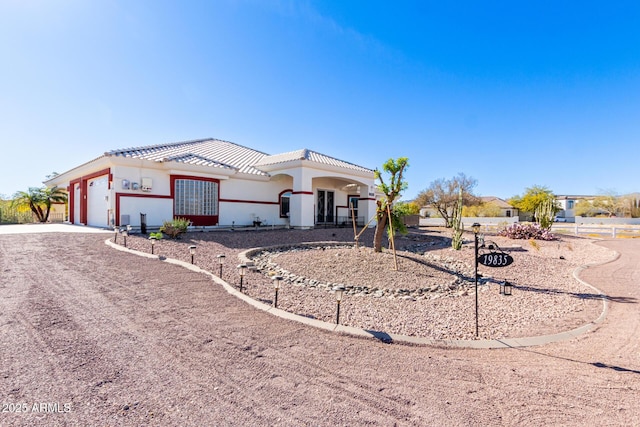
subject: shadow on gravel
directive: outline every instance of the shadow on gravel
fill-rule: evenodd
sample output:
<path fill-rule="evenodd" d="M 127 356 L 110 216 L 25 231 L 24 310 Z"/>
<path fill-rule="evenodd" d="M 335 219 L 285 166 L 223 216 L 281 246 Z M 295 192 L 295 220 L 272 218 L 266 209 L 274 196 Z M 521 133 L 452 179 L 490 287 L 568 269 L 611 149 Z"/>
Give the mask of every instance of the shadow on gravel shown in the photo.
<path fill-rule="evenodd" d="M 569 292 L 556 289 L 544 289 L 536 288 L 524 285 L 513 285 L 514 291 L 517 290 L 527 292 L 532 292 L 551 295 L 558 295 L 562 294 L 569 295 L 575 298 L 587 300 L 606 299 L 607 301 L 630 304 L 637 304 L 637 299 L 633 297 L 623 297 L 611 296 L 603 294 L 593 293 L 583 293 Z"/>
<path fill-rule="evenodd" d="M 606 368 L 614 370 L 620 372 L 629 372 L 631 373 L 640 374 L 640 371 L 611 365 L 608 365 L 601 362 L 597 362 L 593 363 L 590 363 L 594 366 L 600 368 Z"/>
<path fill-rule="evenodd" d="M 393 341 L 392 337 L 388 334 L 384 332 L 370 330 L 366 330 L 366 332 L 370 334 L 375 338 L 384 343 L 392 343 Z"/>
<path fill-rule="evenodd" d="M 505 345 L 511 349 L 535 354 L 555 359 L 560 360 L 594 366 L 593 367 L 610 369 L 619 372 L 625 372 L 637 374 L 640 374 L 640 371 L 638 370 L 626 368 L 613 365 L 609 365 L 601 362 L 586 362 L 564 357 L 547 354 L 540 351 L 533 350 L 529 348 L 517 347 L 511 346 L 504 342 L 501 342 Z"/>

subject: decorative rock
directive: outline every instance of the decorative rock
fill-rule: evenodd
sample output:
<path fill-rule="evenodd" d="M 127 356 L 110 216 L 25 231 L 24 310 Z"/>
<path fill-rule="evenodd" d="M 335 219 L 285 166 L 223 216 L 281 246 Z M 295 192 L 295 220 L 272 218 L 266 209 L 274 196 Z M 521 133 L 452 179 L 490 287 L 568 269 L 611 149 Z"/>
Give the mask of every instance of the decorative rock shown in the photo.
<path fill-rule="evenodd" d="M 391 299 L 396 298 L 413 301 L 425 298 L 424 293 L 430 293 L 429 298 L 435 299 L 444 296 L 455 297 L 467 295 L 468 291 L 460 290 L 460 286 L 468 286 L 472 281 L 473 272 L 470 267 L 465 265 L 454 256 L 447 256 L 435 255 L 427 252 L 423 255 L 429 262 L 452 272 L 454 276 L 446 283 L 432 283 L 416 289 L 396 288 L 380 289 L 376 287 L 356 286 L 344 283 L 346 294 L 351 295 L 379 298 L 386 296 Z M 342 249 L 353 249 L 355 245 L 341 244 L 331 244 L 324 246 L 299 244 L 291 246 L 284 245 L 278 249 L 257 251 L 247 255 L 252 258 L 252 262 L 257 270 L 270 277 L 277 274 L 283 276 L 285 283 L 291 283 L 298 286 L 331 290 L 335 284 L 294 274 L 278 266 L 275 259 L 283 253 L 296 253 L 311 250 Z M 413 246 L 414 251 L 418 252 L 426 247 L 424 242 Z M 480 278 L 480 284 L 486 283 L 491 277 Z M 358 252 L 366 252 L 369 248 L 358 248 Z M 343 253 L 335 253 L 337 257 L 343 256 Z M 393 278 L 389 283 L 394 284 Z"/>

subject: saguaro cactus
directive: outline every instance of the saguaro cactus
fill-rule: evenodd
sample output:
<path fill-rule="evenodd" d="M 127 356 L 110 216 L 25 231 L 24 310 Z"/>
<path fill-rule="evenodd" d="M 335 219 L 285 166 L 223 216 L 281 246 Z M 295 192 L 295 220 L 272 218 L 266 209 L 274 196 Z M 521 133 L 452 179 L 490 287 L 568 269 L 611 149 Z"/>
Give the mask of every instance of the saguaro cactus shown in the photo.
<path fill-rule="evenodd" d="M 555 198 L 547 198 L 539 204 L 536 208 L 535 212 L 535 216 L 537 219 L 541 228 L 546 230 L 550 229 L 553 223 L 553 219 L 556 212 Z"/>
<path fill-rule="evenodd" d="M 461 219 L 462 215 L 463 191 L 461 187 L 459 189 L 458 202 L 456 208 L 454 208 L 452 218 L 453 235 L 452 236 L 452 248 L 456 250 L 460 250 L 462 246 L 462 241 L 463 227 Z"/>

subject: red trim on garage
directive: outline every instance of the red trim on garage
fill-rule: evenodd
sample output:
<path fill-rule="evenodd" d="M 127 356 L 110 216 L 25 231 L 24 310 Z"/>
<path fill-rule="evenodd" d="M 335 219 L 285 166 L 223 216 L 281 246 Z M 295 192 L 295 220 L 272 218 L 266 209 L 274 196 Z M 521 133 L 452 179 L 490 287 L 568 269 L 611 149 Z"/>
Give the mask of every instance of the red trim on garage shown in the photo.
<path fill-rule="evenodd" d="M 86 225 L 88 216 L 87 207 L 87 181 L 104 175 L 108 175 L 108 180 L 110 183 L 113 179 L 110 168 L 107 168 L 102 170 L 86 175 L 80 177 L 74 180 L 70 181 L 69 202 L 69 219 L 71 223 L 76 223 L 75 212 L 75 204 L 79 202 L 75 200 L 75 184 L 80 184 L 80 215 L 79 222 Z"/>
<path fill-rule="evenodd" d="M 81 179 L 77 179 L 77 180 L 70 181 L 69 200 L 69 221 L 73 224 L 75 224 L 75 202 L 76 204 L 75 195 L 75 185 L 79 183 Z"/>
<path fill-rule="evenodd" d="M 293 195 L 300 194 L 312 195 L 316 194 L 312 191 L 292 191 L 292 192 Z"/>

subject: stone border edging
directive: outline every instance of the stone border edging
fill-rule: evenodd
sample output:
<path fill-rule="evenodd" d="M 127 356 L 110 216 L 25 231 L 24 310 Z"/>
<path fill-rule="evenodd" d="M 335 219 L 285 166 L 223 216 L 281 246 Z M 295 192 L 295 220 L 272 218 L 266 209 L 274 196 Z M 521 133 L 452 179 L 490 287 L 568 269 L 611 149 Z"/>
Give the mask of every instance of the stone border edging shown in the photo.
<path fill-rule="evenodd" d="M 216 283 L 220 285 L 230 294 L 261 310 L 282 318 L 325 330 L 363 338 L 373 338 L 382 342 L 441 347 L 460 348 L 489 349 L 528 347 L 573 339 L 587 332 L 604 321 L 608 312 L 608 302 L 604 293 L 595 287 L 579 278 L 577 274 L 588 268 L 613 262 L 619 258 L 620 254 L 615 250 L 612 259 L 600 263 L 593 263 L 578 267 L 573 272 L 573 276 L 576 280 L 594 290 L 600 297 L 603 303 L 603 310 L 597 319 L 574 329 L 554 334 L 529 337 L 482 340 L 447 340 L 391 334 L 379 331 L 372 331 L 344 325 L 340 325 L 309 318 L 282 310 L 256 300 L 243 293 L 216 275 L 192 264 L 182 261 L 150 254 L 127 248 L 112 242 L 110 238 L 104 243 L 115 249 L 141 256 L 181 266 L 195 272 L 202 273 L 208 276 Z M 238 256 L 241 261 L 250 261 L 247 256 L 248 253 L 271 248 L 296 246 L 291 244 L 284 244 L 260 248 L 254 248 L 241 252 Z M 295 245 L 333 243 L 336 242 L 308 242 Z"/>

